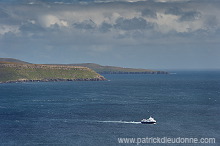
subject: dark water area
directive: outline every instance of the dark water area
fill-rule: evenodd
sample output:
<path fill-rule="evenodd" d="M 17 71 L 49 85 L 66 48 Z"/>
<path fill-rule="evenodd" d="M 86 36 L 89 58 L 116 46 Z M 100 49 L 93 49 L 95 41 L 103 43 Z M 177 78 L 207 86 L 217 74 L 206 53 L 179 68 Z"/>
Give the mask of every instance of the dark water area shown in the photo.
<path fill-rule="evenodd" d="M 216 144 L 197 144 L 198 145 L 220 145 L 220 71 L 198 71 L 196 72 L 176 72 L 176 74 L 162 75 L 104 75 L 110 81 L 96 81 L 86 82 L 82 81 L 70 82 L 50 82 L 28 83 L 18 83 L 0 84 L 0 145 L 71 145 L 88 146 L 136 145 L 138 144 L 118 144 L 118 138 L 170 137 L 173 138 L 177 137 L 194 138 L 216 138 Z M 140 124 L 140 120 L 150 116 L 154 117 L 158 123 L 154 125 L 148 125 Z M 171 145 L 169 144 L 151 144 L 153 145 Z M 141 144 L 145 146 L 150 144 Z M 195 144 L 187 144 L 189 145 L 197 145 Z M 180 145 L 188 145 L 186 144 L 179 144 Z"/>

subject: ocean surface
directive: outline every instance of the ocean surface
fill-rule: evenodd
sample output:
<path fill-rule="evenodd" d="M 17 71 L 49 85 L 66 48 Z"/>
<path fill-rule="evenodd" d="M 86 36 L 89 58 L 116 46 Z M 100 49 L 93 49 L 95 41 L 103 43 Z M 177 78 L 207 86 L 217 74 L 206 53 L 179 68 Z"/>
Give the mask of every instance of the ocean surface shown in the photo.
<path fill-rule="evenodd" d="M 109 81 L 93 81 L 88 82 L 84 81 L 68 82 L 45 82 L 0 84 L 0 145 L 46 145 L 101 146 L 128 145 L 138 145 L 136 144 L 119 144 L 118 138 L 127 138 L 166 137 L 175 138 L 179 137 L 186 138 L 215 138 L 215 144 L 151 144 L 154 145 L 200 145 L 204 146 L 209 145 L 213 146 L 220 145 L 220 71 L 189 71 L 187 72 L 176 72 L 176 74 L 162 75 L 104 75 Z M 154 117 L 157 121 L 157 124 L 153 125 L 140 124 L 140 120 L 150 116 Z M 141 145 L 151 145 L 149 144 L 138 144 Z"/>

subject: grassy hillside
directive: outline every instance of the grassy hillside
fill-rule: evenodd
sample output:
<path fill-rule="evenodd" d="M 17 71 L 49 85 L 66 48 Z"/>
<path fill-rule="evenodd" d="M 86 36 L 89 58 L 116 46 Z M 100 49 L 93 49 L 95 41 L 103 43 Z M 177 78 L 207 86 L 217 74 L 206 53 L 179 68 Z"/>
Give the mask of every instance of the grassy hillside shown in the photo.
<path fill-rule="evenodd" d="M 89 68 L 77 66 L 69 66 L 53 65 L 49 65 L 29 64 L 23 64 L 8 62 L 0 62 L 0 82 L 13 82 L 34 81 L 59 81 L 86 80 L 104 80 L 105 78 Z"/>
<path fill-rule="evenodd" d="M 97 64 L 91 63 L 83 63 L 81 64 L 72 64 L 70 65 L 77 66 L 82 66 L 90 68 L 94 70 L 99 73 L 104 74 L 167 74 L 167 72 L 163 71 L 158 71 L 146 69 L 142 69 L 126 68 L 110 66 L 102 66 Z"/>

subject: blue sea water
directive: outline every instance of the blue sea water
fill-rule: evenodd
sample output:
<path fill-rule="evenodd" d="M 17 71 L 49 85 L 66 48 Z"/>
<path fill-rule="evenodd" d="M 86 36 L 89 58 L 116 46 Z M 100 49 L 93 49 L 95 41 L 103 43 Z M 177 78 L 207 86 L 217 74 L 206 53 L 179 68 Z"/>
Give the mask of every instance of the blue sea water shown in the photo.
<path fill-rule="evenodd" d="M 188 138 L 216 138 L 215 144 L 197 144 L 198 145 L 220 145 L 220 71 L 201 71 L 191 72 L 177 72 L 177 74 L 161 75 L 104 75 L 110 81 L 88 82 L 58 82 L 18 83 L 0 84 L 0 145 L 58 145 L 91 146 L 138 145 L 136 144 L 118 144 L 118 138 L 127 138 L 166 137 L 175 138 L 179 137 Z M 140 120 L 150 116 L 154 117 L 158 123 L 154 125 L 148 125 L 140 124 Z M 152 144 L 155 145 L 188 145 L 186 144 Z M 151 144 L 141 144 L 145 146 Z"/>

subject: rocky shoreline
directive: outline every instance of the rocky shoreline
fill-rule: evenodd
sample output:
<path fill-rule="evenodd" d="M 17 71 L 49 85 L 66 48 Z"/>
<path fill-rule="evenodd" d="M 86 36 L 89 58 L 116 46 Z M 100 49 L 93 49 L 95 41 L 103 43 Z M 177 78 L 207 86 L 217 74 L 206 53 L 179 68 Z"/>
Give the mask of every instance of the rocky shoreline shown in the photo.
<path fill-rule="evenodd" d="M 103 77 L 98 77 L 96 78 L 91 78 L 77 79 L 58 79 L 60 78 L 56 79 L 47 79 L 33 80 L 23 79 L 17 80 L 13 80 L 2 82 L 0 82 L 1 83 L 15 83 L 30 82 L 58 82 L 73 81 L 104 81 L 108 80 Z"/>

